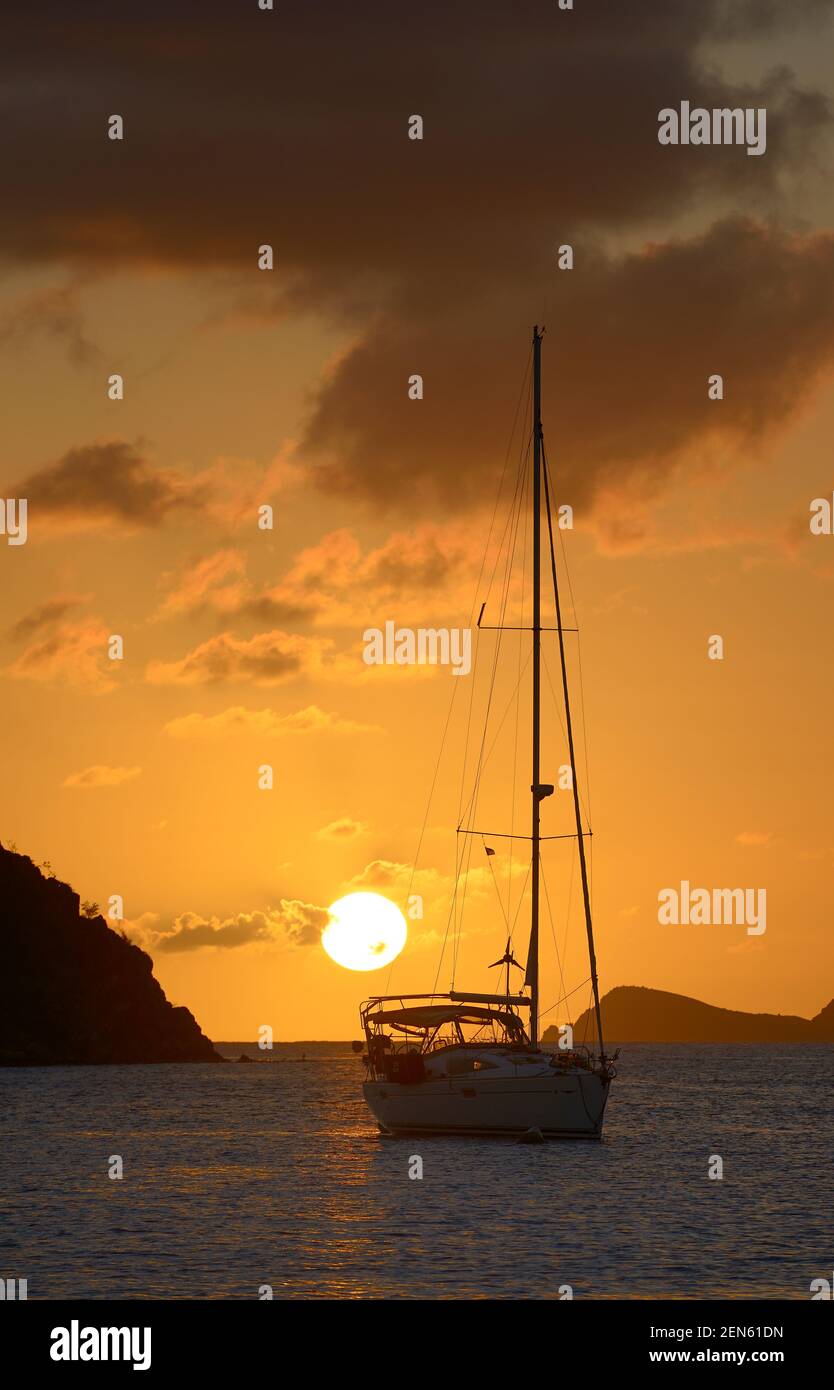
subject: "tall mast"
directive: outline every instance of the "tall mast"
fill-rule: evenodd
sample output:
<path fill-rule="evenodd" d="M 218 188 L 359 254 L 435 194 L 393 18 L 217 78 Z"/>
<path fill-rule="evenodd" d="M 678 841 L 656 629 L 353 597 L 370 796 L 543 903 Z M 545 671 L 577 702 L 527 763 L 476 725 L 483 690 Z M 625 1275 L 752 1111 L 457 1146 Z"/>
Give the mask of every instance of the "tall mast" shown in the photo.
<path fill-rule="evenodd" d="M 533 332 L 533 602 L 532 635 L 532 860 L 531 870 L 532 891 L 530 943 L 527 966 L 527 981 L 531 990 L 531 1017 L 530 1028 L 531 1042 L 534 1047 L 538 1044 L 539 961 L 540 798 L 540 685 L 541 663 L 541 597 L 540 593 L 541 541 L 541 336 L 537 325 Z"/>

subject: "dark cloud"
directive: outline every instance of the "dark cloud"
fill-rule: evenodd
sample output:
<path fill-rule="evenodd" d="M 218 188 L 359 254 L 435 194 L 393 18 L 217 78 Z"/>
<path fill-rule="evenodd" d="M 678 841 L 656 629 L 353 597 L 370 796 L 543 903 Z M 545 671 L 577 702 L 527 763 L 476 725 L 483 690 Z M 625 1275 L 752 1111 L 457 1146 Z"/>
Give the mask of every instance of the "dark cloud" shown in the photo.
<path fill-rule="evenodd" d="M 329 918 L 328 910 L 298 901 L 281 899 L 278 908 L 239 914 L 223 920 L 217 918 L 205 919 L 193 913 L 186 913 L 176 919 L 168 932 L 152 932 L 152 949 L 168 953 L 186 952 L 204 947 L 234 948 L 256 943 L 279 945 L 285 943 L 295 946 L 317 945 Z"/>
<path fill-rule="evenodd" d="M 738 40 L 763 40 L 806 24 L 809 44 L 831 10 L 818 0 L 615 0 L 560 12 L 552 0 L 429 0 L 415 9 L 386 1 L 282 3 L 271 13 L 250 5 L 153 0 L 118 7 L 88 0 L 68 8 L 51 1 L 36 8 L 13 2 L 6 18 L 0 74 L 7 76 L 2 183 L 16 190 L 0 224 L 0 257 L 100 269 L 148 264 L 194 270 L 221 268 L 245 312 L 318 315 L 352 322 L 355 346 L 323 386 L 302 445 L 323 486 L 412 511 L 444 499 L 454 509 L 492 484 L 485 475 L 516 404 L 520 344 L 534 318 L 549 321 L 548 370 L 562 476 L 579 503 L 611 486 L 656 486 L 683 450 L 707 438 L 719 418 L 726 438 L 742 440 L 785 418 L 829 357 L 827 239 L 798 241 L 744 219 L 790 214 L 792 179 L 812 169 L 833 119 L 827 101 L 784 68 L 765 69 L 741 82 L 715 66 L 718 42 L 732 64 Z M 752 159 L 738 146 L 670 148 L 657 143 L 657 112 L 684 99 L 706 106 L 767 108 L 767 152 Z M 649 226 L 680 226 L 683 216 L 719 223 L 710 234 L 620 259 L 593 250 Z M 127 498 L 109 505 L 155 522 L 180 500 L 160 477 L 122 468 Z M 722 368 L 732 381 L 724 403 L 707 414 L 702 373 Z M 559 275 L 554 250 L 565 240 L 576 245 L 577 270 Z M 282 620 L 284 595 L 267 595 L 254 617 Z M 276 247 L 276 273 L 256 270 L 256 250 L 265 241 Z M 426 376 L 426 400 L 406 401 L 405 381 L 415 371 Z M 56 506 L 71 505 L 59 471 L 45 482 Z M 125 141 L 107 140 L 106 117 L 125 117 Z M 424 117 L 424 141 L 407 140 L 407 117 Z"/>
<path fill-rule="evenodd" d="M 40 468 L 15 484 L 12 495 L 28 498 L 31 528 L 37 513 L 72 523 L 78 521 L 116 520 L 131 526 L 156 527 L 173 511 L 198 506 L 199 498 L 193 486 L 184 483 L 174 475 L 154 468 L 135 446 L 120 440 L 73 447 L 56 462 Z"/>
<path fill-rule="evenodd" d="M 734 38 L 779 32 L 792 27 L 793 21 L 811 21 L 831 17 L 830 0 L 810 0 L 801 6 L 786 5 L 783 0 L 717 0 L 711 6 L 711 26 L 718 38 L 729 37 Z"/>
<path fill-rule="evenodd" d="M 258 634 L 250 639 L 238 639 L 230 632 L 225 632 L 199 645 L 179 661 L 152 661 L 147 668 L 146 677 L 151 684 L 197 685 L 224 682 L 250 682 L 260 685 L 272 685 L 318 668 L 325 645 L 321 640 L 293 635 L 276 630 Z"/>
<path fill-rule="evenodd" d="M 368 556 L 360 567 L 357 577 L 357 589 L 390 592 L 394 596 L 416 592 L 421 594 L 441 588 L 459 573 L 464 555 L 461 543 L 456 546 L 446 538 L 442 539 L 428 531 L 397 534 Z"/>
<path fill-rule="evenodd" d="M 63 345 L 71 362 L 75 365 L 85 365 L 100 358 L 99 349 L 87 338 L 84 328 L 83 317 L 78 301 L 78 284 L 46 288 L 31 292 L 19 298 L 0 316 L 0 344 L 18 351 L 29 344 L 33 338 L 48 337 Z"/>
<path fill-rule="evenodd" d="M 688 452 L 716 445 L 728 451 L 755 442 L 797 410 L 834 356 L 834 236 L 798 235 L 731 217 L 700 237 L 671 241 L 616 260 L 582 250 L 575 271 L 563 273 L 544 348 L 548 450 L 562 499 L 587 508 L 608 492 L 615 498 L 628 488 L 651 493 Z M 347 356 L 324 388 L 303 445 L 319 461 L 321 483 L 328 488 L 373 499 L 376 506 L 457 510 L 492 493 L 517 399 L 529 331 L 503 302 L 498 313 L 482 306 L 464 321 L 436 306 L 424 315 L 382 320 Z M 415 370 L 424 375 L 425 400 L 410 402 L 404 385 Z M 724 401 L 707 399 L 707 378 L 717 372 L 725 378 Z"/>
<path fill-rule="evenodd" d="M 297 622 L 314 615 L 317 605 L 308 594 L 283 593 L 266 585 L 260 589 L 246 576 L 246 559 L 241 551 L 227 548 L 190 560 L 173 583 L 159 611 L 159 617 L 170 617 L 182 614 L 197 617 L 212 612 L 220 623 L 234 618 L 272 624 Z"/>
<path fill-rule="evenodd" d="M 314 616 L 320 609 L 320 605 L 316 605 L 312 602 L 303 603 L 266 594 L 243 600 L 237 608 L 232 610 L 232 615 L 241 620 L 247 619 L 260 623 L 298 624 Z"/>
<path fill-rule="evenodd" d="M 287 291 L 325 306 L 374 298 L 361 281 L 413 278 L 464 266 L 496 276 L 546 256 L 555 236 L 672 213 L 710 195 L 758 199 L 794 162 L 807 159 L 829 112 L 820 97 L 797 91 L 788 73 L 739 88 L 702 65 L 702 43 L 727 31 L 758 36 L 825 14 L 819 0 L 728 6 L 724 0 L 618 0 L 560 13 L 553 0 L 437 0 L 414 9 L 384 0 L 347 5 L 340 0 L 279 4 L 272 14 L 248 5 L 152 0 L 118 6 L 85 0 L 68 8 L 54 1 L 35 7 L 13 4 L 4 17 L 4 186 L 15 188 L 0 225 L 0 252 L 20 262 L 131 263 L 255 268 L 255 250 L 264 240 L 274 243 Z M 770 121 L 767 159 L 750 159 L 734 147 L 674 156 L 656 143 L 658 109 L 684 98 L 707 105 L 768 105 Z M 424 142 L 406 140 L 406 119 L 414 111 L 426 119 Z M 123 143 L 106 138 L 106 118 L 116 112 L 126 120 Z"/>
<path fill-rule="evenodd" d="M 15 640 L 27 640 L 43 629 L 54 624 L 84 601 L 79 598 L 67 597 L 48 600 L 34 607 L 21 617 L 10 629 L 9 636 Z"/>
<path fill-rule="evenodd" d="M 51 684 L 65 684 L 86 688 L 92 693 L 107 693 L 116 687 L 115 669 L 119 664 L 109 660 L 107 654 L 109 630 L 99 618 L 91 617 L 74 622 L 59 623 L 41 639 L 32 641 L 7 671 L 14 679 L 35 681 Z"/>

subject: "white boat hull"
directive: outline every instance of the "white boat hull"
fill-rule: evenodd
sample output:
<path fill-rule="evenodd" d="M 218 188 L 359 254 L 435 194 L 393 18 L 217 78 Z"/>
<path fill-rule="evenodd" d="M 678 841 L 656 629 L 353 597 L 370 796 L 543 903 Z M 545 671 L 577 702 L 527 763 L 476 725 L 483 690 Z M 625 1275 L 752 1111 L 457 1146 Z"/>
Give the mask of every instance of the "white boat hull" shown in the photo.
<path fill-rule="evenodd" d="M 365 1098 L 382 1131 L 391 1134 L 436 1134 L 516 1137 L 537 1128 L 545 1138 L 601 1139 L 609 1082 L 593 1072 L 579 1069 L 563 1074 L 523 1077 L 489 1077 L 480 1073 L 462 1080 L 451 1078 L 428 1079 L 412 1085 L 382 1080 L 366 1081 L 363 1086 Z"/>

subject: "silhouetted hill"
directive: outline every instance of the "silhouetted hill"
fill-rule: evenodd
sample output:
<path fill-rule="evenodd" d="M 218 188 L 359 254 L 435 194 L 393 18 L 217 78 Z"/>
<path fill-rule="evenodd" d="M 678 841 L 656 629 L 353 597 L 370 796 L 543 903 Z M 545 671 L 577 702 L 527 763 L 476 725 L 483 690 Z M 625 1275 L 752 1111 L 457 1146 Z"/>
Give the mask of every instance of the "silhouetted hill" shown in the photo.
<path fill-rule="evenodd" d="M 717 1042 L 740 1043 L 834 1042 L 834 999 L 811 1020 L 789 1015 L 748 1013 L 715 1007 L 689 997 L 645 987 L 620 986 L 610 991 L 600 1001 L 605 1042 Z M 587 1009 L 574 1023 L 574 1036 L 577 1042 L 596 1036 L 593 1012 Z M 543 1036 L 545 1043 L 558 1041 L 558 1030 L 550 1027 Z"/>
<path fill-rule="evenodd" d="M 29 858 L 0 847 L 0 1065 L 222 1061 L 188 1009 L 171 1006 L 153 975 L 151 957 L 109 927 L 101 916 L 81 916 L 78 896 L 67 884 L 44 876 Z"/>

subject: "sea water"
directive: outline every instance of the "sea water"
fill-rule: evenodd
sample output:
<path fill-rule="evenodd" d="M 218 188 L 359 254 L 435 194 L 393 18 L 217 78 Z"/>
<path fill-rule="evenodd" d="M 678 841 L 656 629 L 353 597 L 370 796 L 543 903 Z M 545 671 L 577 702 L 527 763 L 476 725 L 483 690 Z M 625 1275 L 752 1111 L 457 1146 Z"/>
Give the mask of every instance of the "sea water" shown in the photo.
<path fill-rule="evenodd" d="M 811 1282 L 834 1269 L 832 1126 L 833 1048 L 825 1046 L 625 1046 L 611 1091 L 603 1143 L 564 1141 L 532 1146 L 501 1140 L 381 1137 L 361 1100 L 362 1064 L 345 1043 L 276 1044 L 270 1054 L 236 1042 L 219 1046 L 230 1057 L 246 1050 L 259 1064 L 0 1069 L 0 1277 L 27 1279 L 28 1298 L 252 1298 L 439 1298 L 551 1298 L 669 1298 L 808 1299 Z"/>

